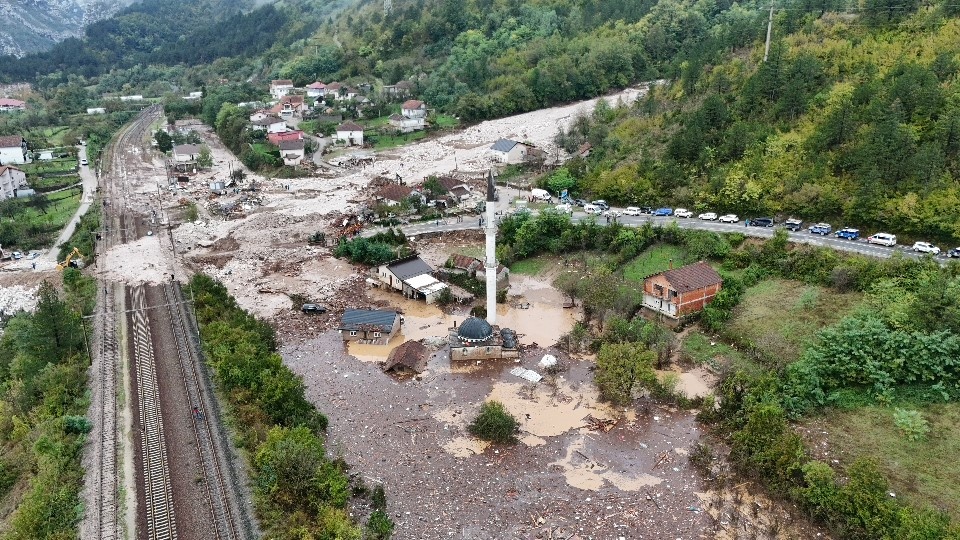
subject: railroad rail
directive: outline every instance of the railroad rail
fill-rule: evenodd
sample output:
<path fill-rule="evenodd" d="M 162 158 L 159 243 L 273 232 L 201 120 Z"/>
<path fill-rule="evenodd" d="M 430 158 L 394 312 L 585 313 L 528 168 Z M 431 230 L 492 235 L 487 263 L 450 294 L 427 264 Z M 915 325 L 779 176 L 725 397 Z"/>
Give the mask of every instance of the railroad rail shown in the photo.
<path fill-rule="evenodd" d="M 213 411 L 213 407 L 208 407 L 211 401 L 204 390 L 199 356 L 192 335 L 192 327 L 188 322 L 182 290 L 177 283 L 168 283 L 163 286 L 165 298 L 171 317 L 171 323 L 177 342 L 178 360 L 184 385 L 191 402 L 196 409 L 192 416 L 197 444 L 197 449 L 206 479 L 204 483 L 214 521 L 217 540 L 242 540 L 238 532 L 243 528 L 237 526 L 239 512 L 233 507 L 234 501 L 223 471 L 226 467 L 224 449 L 219 445 L 214 426 L 210 422 L 211 418 L 206 411 Z"/>
<path fill-rule="evenodd" d="M 97 489 L 95 496 L 97 515 L 97 537 L 103 540 L 112 540 L 120 538 L 117 519 L 118 513 L 117 435 L 117 412 L 116 374 L 119 351 L 116 336 L 116 312 L 114 308 L 115 296 L 113 284 L 105 284 L 100 297 L 101 306 L 99 320 L 99 328 L 98 367 L 96 371 L 99 377 L 97 392 L 100 406 L 99 415 L 99 432 L 97 453 L 99 466 L 95 478 Z"/>
<path fill-rule="evenodd" d="M 132 305 L 136 310 L 133 314 L 133 333 L 138 389 L 138 411 L 141 430 L 141 446 L 147 526 L 147 537 L 151 540 L 173 540 L 177 538 L 171 479 L 160 405 L 159 389 L 143 286 L 131 288 Z"/>

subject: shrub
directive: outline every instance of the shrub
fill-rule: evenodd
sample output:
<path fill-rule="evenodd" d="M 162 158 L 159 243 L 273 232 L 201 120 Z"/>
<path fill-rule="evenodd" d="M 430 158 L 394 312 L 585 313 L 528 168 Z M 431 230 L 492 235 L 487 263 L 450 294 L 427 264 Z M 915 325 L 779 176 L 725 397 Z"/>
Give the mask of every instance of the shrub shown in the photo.
<path fill-rule="evenodd" d="M 515 435 L 518 429 L 519 423 L 516 418 L 507 411 L 501 402 L 489 401 L 483 404 L 478 415 L 468 427 L 468 431 L 473 435 L 479 438 L 497 443 L 513 443 L 517 441 Z"/>
<path fill-rule="evenodd" d="M 366 527 L 366 538 L 373 540 L 388 540 L 392 535 L 394 524 L 387 514 L 382 510 L 375 510 L 369 517 Z"/>
<path fill-rule="evenodd" d="M 602 345 L 597 357 L 597 368 L 595 374 L 595 380 L 602 399 L 618 405 L 628 404 L 632 400 L 634 387 L 638 385 L 647 388 L 655 388 L 657 383 L 656 375 L 652 367 L 656 361 L 656 354 L 641 345 L 630 343 L 622 344 L 606 344 Z"/>
<path fill-rule="evenodd" d="M 929 424 L 919 411 L 896 408 L 894 411 L 894 422 L 896 426 L 909 441 L 917 441 L 925 439 L 930 430 Z"/>

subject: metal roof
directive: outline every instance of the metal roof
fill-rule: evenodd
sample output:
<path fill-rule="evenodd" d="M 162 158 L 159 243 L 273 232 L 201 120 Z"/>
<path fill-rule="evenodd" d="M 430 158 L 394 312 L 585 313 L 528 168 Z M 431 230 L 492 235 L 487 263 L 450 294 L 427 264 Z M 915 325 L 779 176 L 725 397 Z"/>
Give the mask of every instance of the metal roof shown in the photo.
<path fill-rule="evenodd" d="M 492 151 L 508 152 L 515 146 L 520 143 L 510 140 L 501 138 L 494 143 L 491 148 Z"/>
<path fill-rule="evenodd" d="M 405 281 L 413 277 L 432 273 L 433 269 L 424 261 L 417 256 L 413 255 L 387 264 L 387 269 L 395 275 L 400 280 Z"/>
<path fill-rule="evenodd" d="M 396 311 L 392 310 L 346 309 L 341 319 L 340 329 L 345 330 L 355 330 L 371 328 L 378 328 L 382 331 L 388 332 L 391 330 L 396 319 L 399 315 Z"/>

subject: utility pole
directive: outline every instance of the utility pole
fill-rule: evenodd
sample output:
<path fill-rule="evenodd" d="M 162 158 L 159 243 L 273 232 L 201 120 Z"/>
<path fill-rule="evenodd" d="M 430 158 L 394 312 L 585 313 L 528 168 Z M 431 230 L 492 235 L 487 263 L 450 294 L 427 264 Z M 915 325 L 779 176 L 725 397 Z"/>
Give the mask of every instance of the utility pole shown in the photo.
<path fill-rule="evenodd" d="M 766 36 L 765 49 L 763 61 L 765 62 L 767 61 L 770 47 L 772 28 L 774 8 L 771 3 L 769 14 L 767 31 Z"/>

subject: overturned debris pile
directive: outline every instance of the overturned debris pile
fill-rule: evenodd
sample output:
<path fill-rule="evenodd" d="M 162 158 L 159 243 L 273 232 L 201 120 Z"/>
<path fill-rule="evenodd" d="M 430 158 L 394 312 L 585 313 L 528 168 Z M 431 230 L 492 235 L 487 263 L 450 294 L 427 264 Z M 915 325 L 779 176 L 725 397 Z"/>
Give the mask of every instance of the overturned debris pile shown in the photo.
<path fill-rule="evenodd" d="M 422 372 L 426 367 L 427 361 L 429 354 L 428 348 L 418 341 L 410 340 L 402 344 L 391 351 L 383 368 L 384 372 L 393 372 L 397 373 L 412 372 L 418 374 Z"/>

